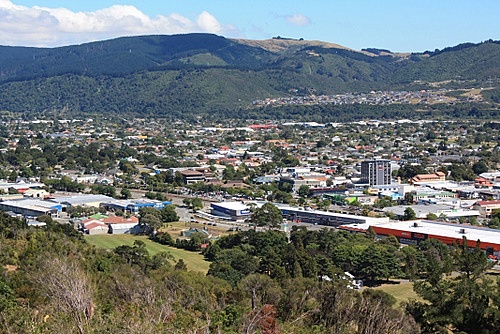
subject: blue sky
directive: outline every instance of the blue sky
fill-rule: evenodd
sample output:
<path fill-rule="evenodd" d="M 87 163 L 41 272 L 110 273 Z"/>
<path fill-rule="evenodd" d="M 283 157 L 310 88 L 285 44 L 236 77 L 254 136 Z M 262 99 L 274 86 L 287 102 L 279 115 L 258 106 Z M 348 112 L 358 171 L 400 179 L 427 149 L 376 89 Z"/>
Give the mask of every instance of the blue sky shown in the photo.
<path fill-rule="evenodd" d="M 49 47 L 81 43 L 123 36 L 151 34 L 170 34 L 194 32 L 209 32 L 232 38 L 265 39 L 277 36 L 327 41 L 355 49 L 373 47 L 402 52 L 411 51 L 418 52 L 443 48 L 465 42 L 479 42 L 489 39 L 500 40 L 500 0 L 428 0 L 412 1 L 380 0 L 306 1 L 290 0 L 286 1 L 260 0 L 247 1 L 207 0 L 98 0 L 0 0 L 0 45 L 45 46 Z"/>

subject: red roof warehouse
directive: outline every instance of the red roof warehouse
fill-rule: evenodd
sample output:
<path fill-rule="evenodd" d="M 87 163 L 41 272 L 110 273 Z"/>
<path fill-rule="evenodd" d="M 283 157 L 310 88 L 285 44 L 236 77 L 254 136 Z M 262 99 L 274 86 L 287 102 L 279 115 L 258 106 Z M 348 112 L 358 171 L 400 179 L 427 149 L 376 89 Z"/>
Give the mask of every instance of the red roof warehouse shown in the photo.
<path fill-rule="evenodd" d="M 401 243 L 408 244 L 417 244 L 421 241 L 427 239 L 437 239 L 448 245 L 459 243 L 466 237 L 469 247 L 476 247 L 478 241 L 480 241 L 480 247 L 484 250 L 488 250 L 496 255 L 500 255 L 500 230 L 463 225 L 442 223 L 438 222 L 422 220 L 416 220 L 414 221 L 391 221 L 386 223 L 346 225 L 339 226 L 340 229 L 364 232 L 371 226 L 377 235 L 386 236 L 392 235 L 398 238 Z"/>

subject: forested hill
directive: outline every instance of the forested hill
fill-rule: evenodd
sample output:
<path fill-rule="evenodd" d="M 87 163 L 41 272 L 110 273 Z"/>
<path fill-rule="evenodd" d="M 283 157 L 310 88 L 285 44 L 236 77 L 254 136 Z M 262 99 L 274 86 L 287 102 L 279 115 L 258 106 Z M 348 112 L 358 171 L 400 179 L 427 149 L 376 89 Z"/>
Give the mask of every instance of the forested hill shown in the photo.
<path fill-rule="evenodd" d="M 153 70 L 176 69 L 190 67 L 199 67 L 226 66 L 243 68 L 247 67 L 256 68 L 272 58 L 273 54 L 260 48 L 250 47 L 222 37 L 210 34 L 168 35 L 127 37 L 72 46 L 52 48 L 0 47 L 0 81 L 16 81 L 20 79 L 27 79 L 67 74 L 78 74 L 92 76 L 106 75 L 121 76 L 140 71 Z"/>
<path fill-rule="evenodd" d="M 140 113 L 169 115 L 173 116 L 219 112 L 226 113 L 251 109 L 253 100 L 294 95 L 330 95 L 348 92 L 363 92 L 374 90 L 427 89 L 432 83 L 441 82 L 456 87 L 472 82 L 485 86 L 497 85 L 500 77 L 500 42 L 490 40 L 479 44 L 468 43 L 426 53 L 396 54 L 386 50 L 368 48 L 358 52 L 339 45 L 324 42 L 289 39 L 279 37 L 264 41 L 236 40 L 210 34 L 188 34 L 184 35 L 127 37 L 78 45 L 54 48 L 0 47 L 0 111 L 42 113 L 65 110 L 69 112 L 102 113 Z"/>

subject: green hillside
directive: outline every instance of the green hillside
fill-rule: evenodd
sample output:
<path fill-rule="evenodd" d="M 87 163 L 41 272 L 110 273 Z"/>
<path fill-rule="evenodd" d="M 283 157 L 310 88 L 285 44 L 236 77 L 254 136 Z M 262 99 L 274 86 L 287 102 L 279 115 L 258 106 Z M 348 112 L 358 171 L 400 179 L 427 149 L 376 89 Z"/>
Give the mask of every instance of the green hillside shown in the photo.
<path fill-rule="evenodd" d="M 235 40 L 209 34 L 189 34 L 185 35 L 129 37 L 51 49 L 41 48 L 0 47 L 0 110 L 40 116 L 64 112 L 73 114 L 94 113 L 154 115 L 188 118 L 203 115 L 222 117 L 232 117 L 255 113 L 254 100 L 297 95 L 330 95 L 352 92 L 431 89 L 434 82 L 446 82 L 445 87 L 498 87 L 500 72 L 500 42 L 492 41 L 476 44 L 471 43 L 420 54 L 394 54 L 387 50 L 369 49 L 354 51 L 338 45 L 314 41 L 292 40 L 279 38 L 263 41 Z M 272 117 L 273 112 L 281 113 L 283 108 L 272 108 L 266 111 Z M 498 94 L 489 92 L 486 97 L 494 102 Z"/>

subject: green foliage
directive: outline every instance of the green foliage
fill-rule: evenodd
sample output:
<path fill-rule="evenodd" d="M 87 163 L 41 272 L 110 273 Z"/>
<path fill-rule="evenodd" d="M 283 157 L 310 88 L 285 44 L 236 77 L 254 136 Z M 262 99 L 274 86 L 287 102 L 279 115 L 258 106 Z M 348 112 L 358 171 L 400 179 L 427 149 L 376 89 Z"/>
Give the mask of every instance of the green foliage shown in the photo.
<path fill-rule="evenodd" d="M 189 235 L 189 239 L 182 239 L 178 238 L 175 243 L 175 247 L 185 249 L 190 251 L 194 251 L 198 252 L 201 250 L 201 246 L 202 244 L 206 244 L 209 242 L 208 237 L 205 233 L 199 232 L 194 232 Z"/>
<path fill-rule="evenodd" d="M 187 267 L 183 260 L 184 259 L 179 259 L 174 267 L 175 270 L 186 271 L 187 271 Z"/>
<path fill-rule="evenodd" d="M 151 257 L 143 241 L 137 241 L 132 245 L 116 247 L 113 251 L 100 250 L 87 243 L 71 226 L 57 223 L 47 216 L 39 218 L 48 224 L 46 228 L 29 227 L 17 219 L 1 214 L 0 220 L 0 320 L 2 331 L 14 333 L 36 332 L 41 333 L 108 333 L 123 332 L 166 333 L 210 332 L 232 333 L 273 331 L 286 333 L 378 333 L 401 334 L 422 332 L 433 333 L 452 328 L 466 333 L 494 333 L 498 327 L 499 285 L 483 273 L 491 267 L 480 248 L 472 250 L 462 244 L 451 248 L 433 239 L 423 241 L 417 246 L 399 247 L 394 238 L 381 239 L 329 229 L 310 231 L 303 227 L 292 229 L 289 241 L 284 233 L 275 230 L 260 232 L 251 230 L 222 237 L 212 243 L 205 255 L 212 260 L 209 275 L 189 271 L 187 261 L 177 261 L 174 267 L 170 253 L 158 253 Z M 411 316 L 394 307 L 394 298 L 382 292 L 366 288 L 361 291 L 349 289 L 343 273 L 348 267 L 358 277 L 363 273 L 386 279 L 388 275 L 395 275 L 403 259 L 409 276 L 415 277 L 415 288 L 423 300 L 409 303 L 406 310 Z M 171 243 L 169 235 L 158 233 L 154 237 Z M 320 275 L 328 275 L 333 281 L 317 280 Z M 381 267 L 378 274 L 368 267 Z M 147 209 L 142 214 L 152 214 Z"/>
<path fill-rule="evenodd" d="M 387 195 L 376 200 L 373 206 L 377 208 L 381 208 L 390 207 L 395 205 L 395 202 L 389 197 Z"/>
<path fill-rule="evenodd" d="M 197 197 L 194 197 L 191 202 L 193 210 L 196 210 L 203 209 L 203 203 L 201 198 Z"/>
<path fill-rule="evenodd" d="M 415 165 L 407 164 L 409 165 L 405 165 L 398 169 L 397 174 L 398 177 L 401 177 L 402 180 L 408 180 L 418 174 L 423 174 L 427 173 L 424 166 L 420 165 Z"/>
<path fill-rule="evenodd" d="M 171 204 L 166 206 L 160 210 L 161 218 L 162 222 L 168 223 L 169 222 L 174 222 L 179 220 L 179 216 L 177 214 L 175 210 L 175 205 L 174 205 Z"/>
<path fill-rule="evenodd" d="M 263 47 L 253 46 L 251 42 L 236 41 L 209 34 L 185 34 L 187 35 L 130 37 L 53 49 L 0 47 L 0 71 L 4 74 L 0 83 L 0 109 L 20 113 L 26 110 L 38 114 L 54 110 L 64 110 L 70 113 L 87 113 L 160 115 L 193 120 L 199 117 L 214 120 L 233 118 L 260 119 L 271 117 L 275 119 L 300 119 L 313 121 L 366 119 L 407 118 L 411 115 L 423 116 L 449 114 L 458 117 L 496 116 L 488 104 L 477 109 L 471 106 L 426 106 L 427 110 L 422 112 L 420 107 L 408 105 L 380 106 L 346 105 L 339 106 L 325 105 L 293 105 L 274 108 L 253 106 L 253 101 L 270 97 L 289 96 L 292 90 L 298 95 L 317 94 L 331 95 L 346 92 L 365 92 L 373 90 L 417 90 L 430 88 L 427 83 L 449 81 L 448 86 L 459 87 L 469 80 L 490 85 L 489 79 L 499 75 L 500 61 L 498 56 L 500 43 L 493 41 L 426 54 L 413 54 L 405 59 L 396 55 L 366 54 L 341 48 L 326 47 L 305 41 L 286 42 L 279 40 L 269 42 Z M 130 147 L 120 152 L 111 152 L 108 157 L 100 157 L 90 164 L 91 169 L 102 169 L 102 161 L 112 157 L 122 159 L 135 155 Z M 280 166 L 295 166 L 299 161 L 290 154 L 275 161 Z M 498 101 L 498 89 L 484 90 L 483 95 L 488 101 Z M 119 165 L 126 173 L 137 173 L 135 167 L 124 162 Z M 168 158 L 159 165 L 163 167 L 177 167 L 175 159 Z M 323 147 L 327 142 L 319 139 L 316 146 Z M 47 159 L 52 159 L 57 152 L 48 152 Z M 273 46 L 274 42 L 279 43 L 279 49 Z M 311 58 L 311 52 L 319 56 Z M 31 173 L 24 168 L 23 173 Z"/>
<path fill-rule="evenodd" d="M 221 251 L 216 262 L 212 263 L 208 272 L 208 274 L 228 281 L 231 285 L 236 286 L 242 278 L 249 274 L 255 273 L 258 267 L 258 259 L 255 257 L 248 254 L 237 248 L 234 249 Z"/>
<path fill-rule="evenodd" d="M 122 188 L 120 191 L 120 197 L 123 199 L 128 199 L 132 197 L 132 195 L 130 189 L 126 188 Z"/>
<path fill-rule="evenodd" d="M 154 233 L 163 226 L 163 223 L 158 215 L 148 213 L 145 214 L 140 216 L 140 218 L 139 223 L 144 226 L 147 226 L 151 232 L 152 233 Z"/>
<path fill-rule="evenodd" d="M 71 180 L 68 176 L 63 176 L 59 179 L 51 179 L 45 180 L 45 184 L 50 187 L 51 187 L 56 190 L 62 191 L 73 192 L 83 192 L 85 188 L 85 186 L 84 185 Z"/>
<path fill-rule="evenodd" d="M 115 197 L 116 195 L 116 188 L 110 185 L 92 185 L 91 188 L 91 193 L 94 194 L 100 194 L 111 197 Z"/>
<path fill-rule="evenodd" d="M 271 203 L 267 202 L 259 208 L 252 209 L 250 221 L 256 226 L 265 226 L 269 229 L 274 229 L 279 228 L 283 221 L 283 217 L 280 210 L 274 205 Z"/>
<path fill-rule="evenodd" d="M 416 214 L 414 210 L 410 207 L 407 207 L 404 211 L 403 220 L 412 220 L 416 219 Z"/>
<path fill-rule="evenodd" d="M 171 235 L 167 232 L 157 232 L 159 233 L 154 233 L 149 236 L 150 240 L 160 243 L 160 244 L 165 245 L 171 246 L 175 245 L 175 242 Z"/>
<path fill-rule="evenodd" d="M 373 282 L 378 279 L 384 279 L 388 280 L 392 277 L 399 276 L 401 264 L 397 254 L 397 248 L 390 246 L 386 246 L 379 244 L 369 245 L 363 252 L 360 264 L 361 269 L 361 273 L 364 277 Z"/>
<path fill-rule="evenodd" d="M 453 163 L 449 168 L 451 178 L 452 178 L 457 181 L 465 181 L 463 180 L 473 181 L 476 177 L 473 170 L 472 169 L 469 165 L 461 163 Z"/>
<path fill-rule="evenodd" d="M 473 172 L 477 175 L 488 172 L 489 169 L 488 166 L 484 160 L 479 160 L 479 161 L 473 164 L 472 167 Z"/>
<path fill-rule="evenodd" d="M 460 244 L 451 249 L 437 241 L 422 243 L 427 265 L 427 279 L 414 281 L 414 290 L 426 301 L 409 304 L 408 309 L 422 325 L 425 332 L 436 332 L 441 331 L 451 326 L 461 332 L 490 333 L 498 323 L 494 316 L 498 311 L 499 305 L 494 303 L 491 293 L 495 288 L 495 284 L 485 275 L 486 271 L 492 267 L 494 263 L 488 263 L 484 252 L 479 248 L 479 244 L 472 251 L 468 246 L 465 237 Z M 459 275 L 452 275 L 453 271 Z"/>

